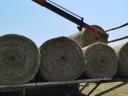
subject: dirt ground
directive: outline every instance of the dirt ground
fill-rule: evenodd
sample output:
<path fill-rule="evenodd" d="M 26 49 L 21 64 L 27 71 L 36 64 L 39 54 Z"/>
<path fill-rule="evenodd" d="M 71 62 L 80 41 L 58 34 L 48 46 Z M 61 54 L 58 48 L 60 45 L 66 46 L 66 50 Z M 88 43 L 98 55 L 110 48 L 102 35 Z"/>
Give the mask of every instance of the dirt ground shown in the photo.
<path fill-rule="evenodd" d="M 128 96 L 128 84 L 126 84 L 122 86 L 107 93 L 102 95 L 98 95 L 96 96 Z M 102 84 L 89 96 L 95 96 L 97 95 L 95 94 L 99 94 L 99 93 L 111 88 L 120 84 L 122 84 L 122 82 L 118 82 L 116 83 L 108 83 Z M 87 88 L 83 90 L 83 93 L 88 94 L 88 92 L 96 85 L 92 84 L 88 87 L 85 87 Z M 82 85 L 83 85 L 83 84 L 82 83 Z"/>

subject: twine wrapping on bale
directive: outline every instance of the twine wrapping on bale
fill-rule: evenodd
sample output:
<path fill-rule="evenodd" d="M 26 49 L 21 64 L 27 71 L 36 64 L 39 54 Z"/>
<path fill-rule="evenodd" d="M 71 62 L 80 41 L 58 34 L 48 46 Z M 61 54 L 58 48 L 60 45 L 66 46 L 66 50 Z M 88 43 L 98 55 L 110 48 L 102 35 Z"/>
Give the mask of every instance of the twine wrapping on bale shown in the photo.
<path fill-rule="evenodd" d="M 39 51 L 37 47 L 34 43 L 34 42 L 27 38 L 26 37 L 14 34 L 7 34 L 9 35 L 5 35 L 1 37 L 0 38 L 0 83 L 1 85 L 14 84 L 24 83 L 30 81 L 35 75 L 39 67 L 39 60 L 40 56 Z"/>
<path fill-rule="evenodd" d="M 119 67 L 118 68 L 117 75 L 124 77 L 128 77 L 128 42 L 124 43 L 122 43 L 111 47 L 115 50 L 115 51 L 117 55 L 118 59 L 118 63 Z"/>
<path fill-rule="evenodd" d="M 106 37 L 107 38 L 104 37 L 97 39 L 96 35 L 93 33 L 87 30 L 83 29 L 83 30 L 74 34 L 68 37 L 74 41 L 82 48 L 89 45 L 90 44 L 97 42 L 107 43 L 108 42 L 108 38 Z M 94 27 L 98 30 L 99 30 L 104 33 L 105 32 L 104 29 L 97 25 L 92 25 L 92 27 Z"/>
<path fill-rule="evenodd" d="M 85 55 L 86 69 L 85 73 L 88 77 L 95 78 L 108 78 L 112 77 L 116 74 L 118 65 L 117 62 L 117 58 L 115 53 L 113 49 L 105 44 L 97 42 L 97 43 L 92 44 L 86 47 L 82 48 L 83 49 L 84 57 Z"/>
<path fill-rule="evenodd" d="M 61 81 L 72 80 L 76 79 L 81 76 L 82 73 L 84 72 L 85 68 L 83 54 L 81 48 L 73 41 L 65 37 L 58 37 L 60 38 L 56 38 L 46 41 L 40 48 L 41 55 L 41 59 L 40 72 L 44 79 L 48 81 Z"/>

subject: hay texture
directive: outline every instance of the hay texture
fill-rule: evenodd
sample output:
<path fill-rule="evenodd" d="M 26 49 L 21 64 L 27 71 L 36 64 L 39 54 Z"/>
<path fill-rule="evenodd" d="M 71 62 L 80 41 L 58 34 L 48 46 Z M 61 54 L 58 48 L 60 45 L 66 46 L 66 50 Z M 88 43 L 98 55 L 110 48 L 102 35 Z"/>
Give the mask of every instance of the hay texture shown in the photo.
<path fill-rule="evenodd" d="M 85 58 L 86 66 L 87 64 L 85 73 L 88 77 L 93 78 L 106 78 L 113 77 L 117 71 L 118 64 L 117 63 L 117 58 L 115 53 L 113 49 L 105 44 L 97 42 L 97 43 L 92 44 L 86 47 L 82 48 L 83 50 L 83 51 Z"/>
<path fill-rule="evenodd" d="M 74 34 L 68 37 L 74 41 L 82 48 L 91 44 L 97 42 L 107 43 L 108 42 L 107 38 L 102 37 L 102 38 L 97 39 L 96 35 L 93 33 L 87 30 L 83 29 L 83 30 Z M 91 25 L 94 27 L 98 30 L 99 30 L 104 33 L 104 29 L 97 25 Z"/>
<path fill-rule="evenodd" d="M 41 55 L 41 59 L 40 72 L 44 79 L 48 81 L 60 81 L 73 80 L 78 78 L 84 72 L 85 68 L 83 54 L 81 48 L 73 41 L 65 37 L 58 37 L 60 38 L 56 38 L 46 41 L 40 48 Z"/>
<path fill-rule="evenodd" d="M 9 35 L 5 35 L 1 37 L 0 38 L 0 85 L 15 84 L 24 83 L 30 81 L 35 75 L 39 67 L 39 57 L 40 57 L 38 48 L 37 47 L 31 40 L 23 36 L 18 35 L 14 34 L 7 34 Z"/>
<path fill-rule="evenodd" d="M 113 46 L 113 48 L 115 51 L 117 55 L 118 59 L 118 65 L 119 65 L 117 73 L 119 76 L 128 77 L 128 42 L 124 43 L 123 43 Z"/>

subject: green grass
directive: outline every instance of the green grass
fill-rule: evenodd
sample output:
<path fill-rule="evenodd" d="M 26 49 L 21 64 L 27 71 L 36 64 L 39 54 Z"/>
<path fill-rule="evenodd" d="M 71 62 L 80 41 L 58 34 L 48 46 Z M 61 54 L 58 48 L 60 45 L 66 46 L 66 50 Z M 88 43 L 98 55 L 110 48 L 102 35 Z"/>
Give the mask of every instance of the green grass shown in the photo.
<path fill-rule="evenodd" d="M 125 85 L 124 85 L 118 88 L 111 91 L 110 92 L 103 95 L 101 96 L 128 96 L 128 84 L 127 84 Z M 95 90 L 91 96 L 94 96 L 99 93 L 106 90 L 111 88 L 117 85 L 121 84 L 121 82 L 116 82 L 118 83 L 110 83 L 102 84 Z M 91 85 L 84 90 L 83 89 L 83 93 L 87 94 L 95 85 Z"/>

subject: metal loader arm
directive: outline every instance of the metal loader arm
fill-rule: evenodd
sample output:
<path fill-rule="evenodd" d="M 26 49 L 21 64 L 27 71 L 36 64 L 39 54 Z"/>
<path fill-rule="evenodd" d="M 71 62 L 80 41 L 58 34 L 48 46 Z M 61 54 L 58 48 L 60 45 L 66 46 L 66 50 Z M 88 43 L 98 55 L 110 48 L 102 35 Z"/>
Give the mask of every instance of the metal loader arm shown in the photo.
<path fill-rule="evenodd" d="M 73 14 L 69 14 L 68 12 L 70 11 L 67 12 L 61 9 L 63 8 L 61 6 L 58 5 L 60 7 L 61 7 L 62 8 L 60 8 L 58 8 L 57 6 L 56 7 L 54 2 L 51 3 L 50 1 L 50 3 L 45 0 L 31 0 L 46 8 L 50 10 L 63 17 L 78 25 L 82 28 L 86 28 L 85 29 L 90 31 L 88 32 L 96 33 L 94 34 L 98 37 L 96 38 L 107 37 L 108 37 L 108 34 L 104 33 L 99 30 L 98 30 L 95 28 L 91 26 L 86 23 L 83 22 L 83 17 L 82 19 L 79 15 L 79 19 L 78 16 L 75 14 L 75 16 L 73 15 L 75 13 L 70 12 L 71 13 Z"/>

